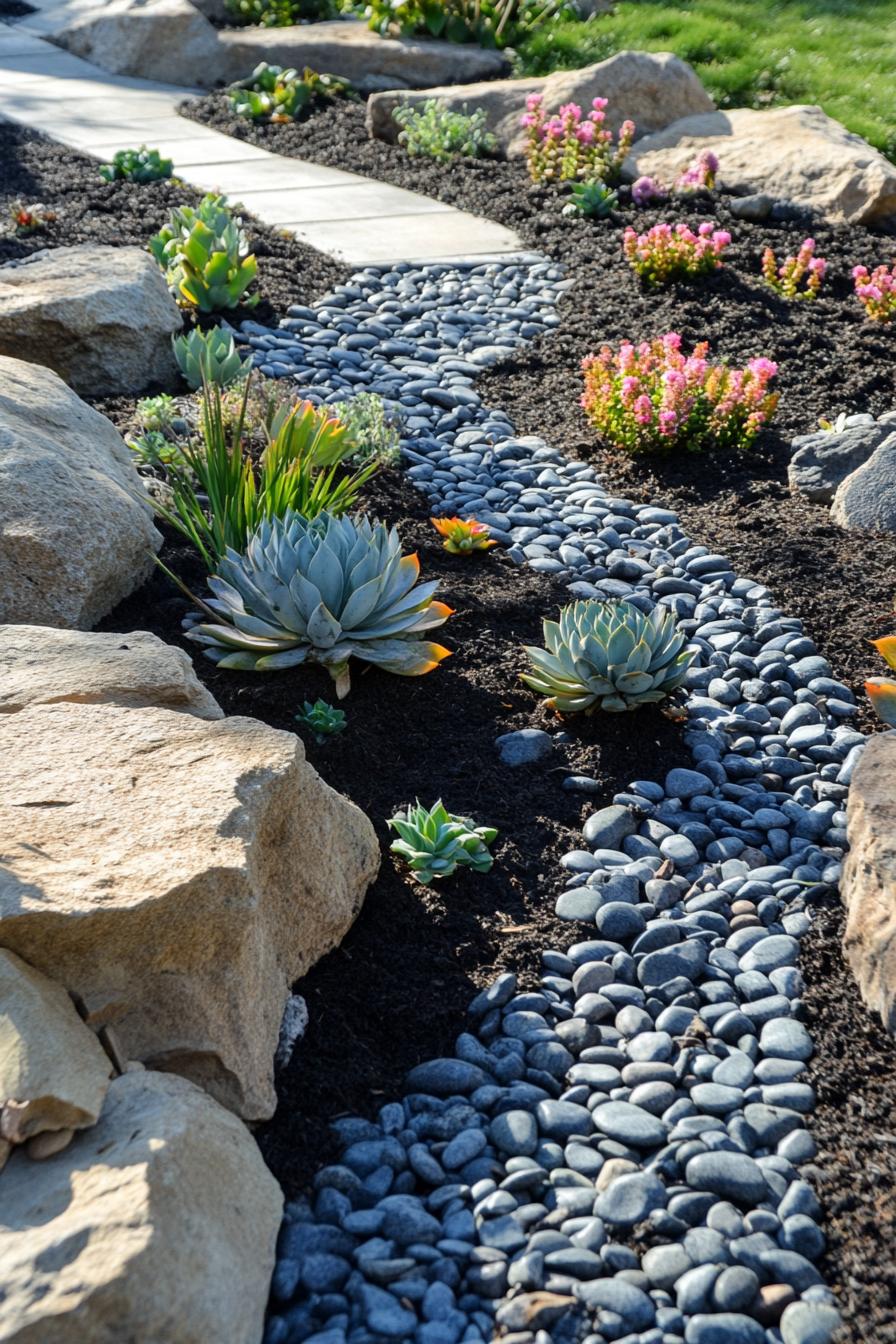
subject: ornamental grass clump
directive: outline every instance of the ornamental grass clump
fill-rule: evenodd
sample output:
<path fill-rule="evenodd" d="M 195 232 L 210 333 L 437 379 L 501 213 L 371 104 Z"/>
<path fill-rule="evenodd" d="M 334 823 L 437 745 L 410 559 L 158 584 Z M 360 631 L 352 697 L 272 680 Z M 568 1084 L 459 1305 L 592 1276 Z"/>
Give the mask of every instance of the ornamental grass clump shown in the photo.
<path fill-rule="evenodd" d="M 479 108 L 469 115 L 453 111 L 437 99 L 428 99 L 419 108 L 407 103 L 401 104 L 393 110 L 393 119 L 403 127 L 398 139 L 410 156 L 423 156 L 443 161 L 459 156 L 481 158 L 491 156 L 497 148 L 497 139 L 487 128 L 485 111 Z"/>
<path fill-rule="evenodd" d="M 260 62 L 248 78 L 233 85 L 226 91 L 233 110 L 238 115 L 254 121 L 280 124 L 297 120 L 306 109 L 323 100 L 346 96 L 352 90 L 348 82 L 330 74 L 321 74 L 306 66 L 300 77 L 297 70 Z"/>
<path fill-rule="evenodd" d="M 170 178 L 173 172 L 173 161 L 162 157 L 157 149 L 149 149 L 145 144 L 136 149 L 127 149 L 116 152 L 111 162 L 100 166 L 99 175 L 105 181 L 127 180 L 142 184 Z"/>
<path fill-rule="evenodd" d="M 542 94 L 529 94 L 526 102 L 527 110 L 519 122 L 526 130 L 526 157 L 530 178 L 536 183 L 599 180 L 610 186 L 619 181 L 622 165 L 630 149 L 635 130 L 634 122 L 627 120 L 622 123 L 615 144 L 612 132 L 605 128 L 607 98 L 593 99 L 591 112 L 584 117 L 581 106 L 574 103 L 565 104 L 553 115 L 547 115 Z"/>
<path fill-rule="evenodd" d="M 623 712 L 663 700 L 680 685 L 695 654 L 685 648 L 686 639 L 671 612 L 657 606 L 647 615 L 629 602 L 588 599 L 575 602 L 561 609 L 559 621 L 543 621 L 545 649 L 534 646 L 524 648 L 533 670 L 521 676 L 525 684 L 546 697 L 548 706 L 563 714 L 583 712 L 588 716 L 598 709 L 610 712 Z"/>
<path fill-rule="evenodd" d="M 470 555 L 475 552 L 486 551 L 497 545 L 497 541 L 491 538 L 488 526 L 473 518 L 463 519 L 455 516 L 450 518 L 431 518 L 432 524 L 443 538 L 443 548 L 451 554 L 462 555 Z"/>
<path fill-rule="evenodd" d="M 764 251 L 762 261 L 762 275 L 765 283 L 783 298 L 789 301 L 800 300 L 814 300 L 817 296 L 826 272 L 827 264 L 825 259 L 815 255 L 815 239 L 806 238 L 795 255 L 789 255 L 779 267 L 773 248 L 767 247 Z M 805 286 L 801 290 L 800 285 L 805 279 Z"/>
<path fill-rule="evenodd" d="M 207 313 L 257 304 L 259 295 L 248 297 L 246 292 L 256 277 L 256 258 L 249 250 L 241 219 L 232 215 L 224 196 L 211 193 L 204 196 L 198 207 L 182 206 L 173 210 L 168 223 L 148 242 L 149 251 L 166 273 L 166 278 L 180 304 Z"/>
<path fill-rule="evenodd" d="M 878 266 L 870 274 L 865 266 L 857 265 L 852 272 L 856 296 L 863 305 L 867 316 L 870 320 L 878 322 L 889 322 L 896 319 L 896 262 L 890 269 L 885 265 Z"/>
<path fill-rule="evenodd" d="M 495 828 L 475 825 L 472 819 L 449 813 L 440 799 L 428 810 L 417 800 L 416 804 L 396 813 L 386 824 L 400 836 L 389 849 L 407 861 L 416 880 L 423 885 L 429 885 L 434 879 L 449 877 L 459 867 L 468 867 L 479 873 L 488 872 L 495 861 L 487 848 L 499 834 Z"/>
<path fill-rule="evenodd" d="M 778 365 L 764 357 L 754 358 L 743 370 L 709 362 L 707 342 L 698 343 L 689 357 L 682 353 L 680 335 L 672 333 L 637 346 L 626 341 L 616 350 L 606 344 L 582 362 L 585 385 L 581 403 L 597 433 L 612 447 L 631 453 L 741 449 L 749 445 L 774 413 L 779 397 L 768 389 Z"/>
<path fill-rule="evenodd" d="M 417 585 L 420 569 L 416 555 L 403 555 L 397 531 L 369 518 L 337 517 L 324 511 L 312 521 L 291 510 L 261 522 L 242 552 L 228 548 L 208 584 L 213 596 L 201 605 L 209 618 L 188 630 L 188 637 L 204 646 L 205 655 L 224 668 L 257 671 L 278 670 L 315 662 L 328 668 L 339 700 L 350 690 L 349 660 L 353 657 L 402 676 L 420 676 L 434 669 L 450 651 L 421 637 L 425 632 L 441 626 L 452 613 L 447 605 L 433 600 L 438 580 Z"/>
<path fill-rule="evenodd" d="M 884 677 L 876 677 L 866 680 L 864 686 L 872 705 L 879 718 L 890 728 L 896 728 L 896 680 Z M 876 640 L 870 641 L 882 656 L 889 667 L 896 670 L 896 636 L 889 636 Z"/>
<path fill-rule="evenodd" d="M 657 224 L 642 235 L 629 225 L 623 235 L 623 253 L 631 268 L 645 284 L 656 287 L 677 280 L 690 280 L 721 268 L 723 251 L 730 244 L 731 236 L 727 231 L 717 229 L 713 223 L 705 222 L 700 225 L 696 234 L 683 222 L 673 226 L 666 223 Z"/>

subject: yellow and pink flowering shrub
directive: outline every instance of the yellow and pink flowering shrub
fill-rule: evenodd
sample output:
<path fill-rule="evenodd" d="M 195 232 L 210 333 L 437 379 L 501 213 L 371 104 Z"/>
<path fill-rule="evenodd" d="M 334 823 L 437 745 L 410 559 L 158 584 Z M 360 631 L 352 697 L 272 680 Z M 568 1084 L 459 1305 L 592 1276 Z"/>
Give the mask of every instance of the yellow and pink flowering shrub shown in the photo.
<path fill-rule="evenodd" d="M 890 269 L 885 265 L 878 266 L 870 274 L 865 266 L 857 265 L 852 271 L 856 296 L 864 306 L 868 319 L 879 322 L 888 322 L 896 319 L 896 262 Z"/>
<path fill-rule="evenodd" d="M 681 336 L 674 332 L 638 345 L 624 341 L 616 351 L 608 344 L 582 362 L 585 388 L 580 402 L 595 430 L 611 446 L 632 453 L 739 449 L 749 445 L 774 413 L 779 396 L 768 389 L 778 365 L 764 356 L 751 359 L 744 370 L 710 362 L 708 342 L 699 342 L 690 355 L 683 354 Z"/>
<path fill-rule="evenodd" d="M 826 260 L 815 255 L 815 239 L 806 238 L 795 255 L 788 256 L 779 268 L 773 248 L 766 247 L 762 260 L 762 274 L 766 283 L 782 297 L 788 300 L 804 299 L 813 301 L 818 293 L 827 268 Z M 806 282 L 804 289 L 798 288 L 805 276 Z"/>
<path fill-rule="evenodd" d="M 696 234 L 683 222 L 673 226 L 667 223 L 656 224 L 646 234 L 639 234 L 630 226 L 626 228 L 623 238 L 623 253 L 630 266 L 644 283 L 654 286 L 662 285 L 676 279 L 690 279 L 720 268 L 722 253 L 731 241 L 731 233 L 716 228 L 713 223 L 707 222 L 700 225 Z"/>
<path fill-rule="evenodd" d="M 526 100 L 527 110 L 519 123 L 527 130 L 526 156 L 530 177 L 536 183 L 584 180 L 599 180 L 611 184 L 618 180 L 622 164 L 630 149 L 635 130 L 634 122 L 627 120 L 622 123 L 615 145 L 612 132 L 605 127 L 607 98 L 594 98 L 590 114 L 583 115 L 582 108 L 576 103 L 565 104 L 553 115 L 547 116 L 542 95 L 533 92 Z"/>

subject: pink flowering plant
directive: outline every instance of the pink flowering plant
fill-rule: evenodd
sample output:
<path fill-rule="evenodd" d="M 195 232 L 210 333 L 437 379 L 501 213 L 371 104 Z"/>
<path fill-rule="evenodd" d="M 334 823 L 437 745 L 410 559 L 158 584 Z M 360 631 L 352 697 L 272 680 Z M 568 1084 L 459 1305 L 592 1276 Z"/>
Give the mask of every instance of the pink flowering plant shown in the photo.
<path fill-rule="evenodd" d="M 630 453 L 743 449 L 749 445 L 774 413 L 779 396 L 768 389 L 778 365 L 766 357 L 753 358 L 743 370 L 710 361 L 707 341 L 698 343 L 690 355 L 683 354 L 681 336 L 674 332 L 637 346 L 625 341 L 616 351 L 608 344 L 582 362 L 585 388 L 580 402 L 599 436 L 612 446 Z"/>
<path fill-rule="evenodd" d="M 654 202 L 659 202 L 667 200 L 670 192 L 659 180 L 647 175 L 643 175 L 634 181 L 631 188 L 632 200 L 636 206 L 644 206 Z"/>
<path fill-rule="evenodd" d="M 881 264 L 870 273 L 865 266 L 857 265 L 852 271 L 856 296 L 864 306 L 867 317 L 875 322 L 889 322 L 896 319 L 896 263 L 890 268 Z"/>
<path fill-rule="evenodd" d="M 520 123 L 526 130 L 526 157 L 530 177 L 535 183 L 598 180 L 610 185 L 619 180 L 621 166 L 629 151 L 635 132 L 634 122 L 623 121 L 614 144 L 614 134 L 605 127 L 607 98 L 594 98 L 590 112 L 585 116 L 579 104 L 567 103 L 551 116 L 546 112 L 542 95 L 533 92 L 526 100 L 527 110 Z"/>
<path fill-rule="evenodd" d="M 686 170 L 680 174 L 676 181 L 674 188 L 675 192 L 685 194 L 701 190 L 710 190 L 714 187 L 719 165 L 718 157 L 710 150 L 704 150 L 694 159 Z"/>
<path fill-rule="evenodd" d="M 623 253 L 630 266 L 646 285 L 659 286 L 674 280 L 689 280 L 722 267 L 722 254 L 731 241 L 731 236 L 727 231 L 718 229 L 710 221 L 700 225 L 696 234 L 683 222 L 673 226 L 667 223 L 656 224 L 646 234 L 639 234 L 630 226 L 626 228 L 623 238 Z"/>
<path fill-rule="evenodd" d="M 815 239 L 806 238 L 795 255 L 789 255 L 779 267 L 773 248 L 766 247 L 762 260 L 762 274 L 765 281 L 773 290 L 786 300 L 814 300 L 817 296 L 826 272 L 827 264 L 825 259 L 815 255 Z M 805 278 L 805 287 L 800 287 Z"/>

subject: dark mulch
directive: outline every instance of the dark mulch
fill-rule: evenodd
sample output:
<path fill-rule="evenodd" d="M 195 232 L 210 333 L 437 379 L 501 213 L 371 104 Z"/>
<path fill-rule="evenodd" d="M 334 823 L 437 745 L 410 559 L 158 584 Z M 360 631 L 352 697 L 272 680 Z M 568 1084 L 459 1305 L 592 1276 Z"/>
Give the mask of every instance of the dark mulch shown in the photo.
<path fill-rule="evenodd" d="M 691 536 L 729 556 L 738 571 L 767 583 L 784 609 L 801 618 L 840 676 L 858 692 L 865 677 L 880 673 L 879 659 L 866 641 L 891 629 L 896 569 L 896 537 L 845 532 L 831 524 L 827 509 L 790 496 L 786 480 L 790 438 L 816 429 L 819 416 L 859 410 L 877 413 L 896 407 L 896 330 L 867 322 L 852 293 L 851 266 L 860 262 L 871 265 L 890 259 L 892 240 L 867 230 L 799 220 L 754 226 L 730 217 L 723 201 L 707 197 L 690 209 L 620 211 L 611 221 L 589 222 L 560 217 L 556 192 L 532 187 L 519 163 L 468 160 L 448 165 L 408 157 L 400 147 L 366 139 L 363 105 L 338 102 L 294 125 L 256 126 L 232 115 L 227 97 L 219 92 L 183 106 L 185 114 L 265 148 L 370 175 L 493 218 L 517 230 L 525 242 L 562 262 L 575 283 L 562 307 L 563 325 L 481 379 L 479 386 L 487 402 L 506 409 L 521 433 L 540 433 L 572 455 L 594 460 L 619 494 L 675 507 Z M 604 342 L 647 339 L 670 330 L 680 331 L 687 346 L 706 338 L 713 353 L 738 363 L 762 353 L 778 361 L 781 398 L 776 421 L 748 456 L 633 461 L 602 450 L 579 405 L 581 359 Z M 662 218 L 684 217 L 693 225 L 712 217 L 734 235 L 724 270 L 695 285 L 645 293 L 621 256 L 621 231 L 631 221 L 643 230 Z M 794 251 L 810 231 L 831 267 L 821 298 L 813 304 L 782 302 L 757 280 L 762 251 L 769 244 L 782 256 Z M 865 713 L 862 726 L 875 726 Z"/>
<path fill-rule="evenodd" d="M 562 883 L 558 860 L 575 843 L 584 815 L 629 782 L 690 761 L 679 728 L 655 710 L 639 712 L 636 732 L 629 716 L 604 716 L 567 725 L 571 738 L 547 763 L 513 769 L 500 764 L 493 738 L 521 727 L 557 727 L 518 678 L 526 663 L 520 645 L 539 641 L 541 616 L 556 613 L 566 591 L 527 568 L 519 569 L 501 552 L 465 561 L 442 551 L 421 495 L 396 473 L 373 482 L 364 504 L 377 515 L 399 523 L 405 546 L 418 552 L 425 578 L 442 578 L 441 596 L 457 612 L 435 636 L 454 651 L 450 660 L 424 678 L 403 679 L 357 665 L 345 707 L 349 725 L 342 736 L 319 748 L 304 731 L 309 757 L 330 784 L 347 794 L 371 817 L 384 850 L 382 871 L 346 941 L 295 987 L 309 1003 L 310 1027 L 278 1081 L 279 1109 L 259 1135 L 266 1158 L 286 1189 L 295 1192 L 329 1153 L 327 1121 L 339 1112 L 370 1113 L 396 1092 L 411 1065 L 451 1049 L 472 994 L 505 967 L 534 984 L 543 947 L 568 943 L 572 930 L 555 919 L 552 906 Z M 189 605 L 160 573 L 103 622 L 106 630 L 148 629 L 195 654 L 197 670 L 228 714 L 251 714 L 278 728 L 295 730 L 294 715 L 305 699 L 334 698 L 328 674 L 315 668 L 265 675 L 219 671 L 181 637 L 180 620 Z M 499 827 L 495 868 L 486 876 L 463 873 L 428 891 L 412 881 L 387 851 L 386 817 L 415 797 L 428 804 L 441 795 L 450 809 Z M 200 591 L 204 575 L 182 546 L 168 545 L 165 561 Z M 568 769 L 597 778 L 602 794 L 587 801 L 560 788 Z"/>
<path fill-rule="evenodd" d="M 58 218 L 40 230 L 23 236 L 0 231 L 0 264 L 22 258 L 44 248 L 93 243 L 113 246 L 142 245 L 167 221 L 172 207 L 199 202 L 202 193 L 171 180 L 137 185 L 124 181 L 105 183 L 98 175 L 98 161 L 19 126 L 6 123 L 0 134 L 0 221 L 5 224 L 12 201 L 22 199 L 26 204 L 41 203 Z M 311 302 L 348 275 L 346 267 L 278 231 L 247 216 L 246 227 L 258 264 L 259 305 L 248 311 L 240 310 L 228 315 L 233 322 L 247 316 L 264 323 L 276 323 L 291 303 Z"/>
<path fill-rule="evenodd" d="M 838 901 L 821 907 L 803 946 L 802 967 L 808 983 L 806 996 L 807 1024 L 815 1039 L 817 1052 L 810 1066 L 819 1101 L 810 1123 L 819 1147 L 814 1182 L 826 1208 L 828 1248 L 820 1268 L 844 1305 L 849 1338 L 873 1344 L 896 1339 L 896 1202 L 896 1043 L 862 1005 L 840 949 L 845 915 Z"/>

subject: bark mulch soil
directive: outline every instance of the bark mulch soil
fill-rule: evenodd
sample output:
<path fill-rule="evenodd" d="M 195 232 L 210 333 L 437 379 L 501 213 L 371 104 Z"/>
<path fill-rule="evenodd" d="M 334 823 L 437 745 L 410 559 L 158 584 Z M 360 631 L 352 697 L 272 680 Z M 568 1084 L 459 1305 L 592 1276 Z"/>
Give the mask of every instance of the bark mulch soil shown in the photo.
<path fill-rule="evenodd" d="M 800 615 L 839 676 L 855 687 L 878 667 L 863 641 L 890 628 L 896 538 L 844 533 L 830 525 L 826 510 L 792 499 L 785 488 L 789 438 L 841 410 L 884 411 L 894 405 L 896 334 L 866 325 L 850 293 L 849 266 L 887 259 L 889 242 L 861 229 L 811 228 L 834 273 L 817 304 L 784 306 L 755 281 L 763 246 L 791 252 L 809 229 L 799 222 L 754 227 L 733 220 L 729 268 L 696 287 L 645 296 L 619 258 L 622 217 L 594 224 L 560 218 L 554 193 L 528 187 L 519 167 L 502 163 L 433 164 L 411 161 L 397 148 L 365 141 L 362 107 L 347 104 L 295 126 L 256 129 L 231 118 L 224 98 L 213 95 L 191 106 L 194 116 L 269 148 L 377 177 L 506 222 L 530 244 L 563 261 L 576 283 L 563 306 L 561 328 L 481 380 L 488 400 L 513 414 L 519 430 L 544 433 L 569 454 L 593 459 L 620 493 L 674 505 L 694 538 L 731 556 L 737 568 L 768 583 L 787 612 Z M 311 1024 L 278 1082 L 280 1107 L 258 1136 L 271 1166 L 291 1194 L 303 1187 L 318 1164 L 332 1154 L 326 1122 L 340 1111 L 370 1112 L 395 1093 L 408 1066 L 452 1047 L 471 994 L 499 969 L 515 969 L 531 984 L 544 946 L 576 936 L 550 913 L 561 881 L 556 859 L 575 839 L 582 817 L 635 776 L 660 777 L 672 765 L 689 761 L 677 727 L 655 711 L 624 718 L 575 723 L 547 763 L 512 771 L 500 765 L 492 741 L 500 731 L 547 724 L 540 708 L 518 681 L 522 643 L 539 639 L 539 618 L 564 601 L 564 590 L 497 553 L 469 562 L 448 557 L 429 528 L 424 501 L 400 477 L 391 473 L 370 486 L 366 504 L 398 526 L 457 613 L 444 630 L 454 656 L 432 675 L 412 682 L 356 669 L 345 734 L 324 747 L 307 742 L 311 762 L 369 813 L 386 848 L 385 818 L 404 801 L 437 797 L 500 828 L 495 867 L 486 879 L 463 873 L 443 888 L 421 889 L 385 853 L 380 876 L 348 938 L 297 986 L 309 1004 Z M 835 903 L 822 908 L 805 944 L 806 1016 L 818 1049 L 812 1066 L 820 1103 L 812 1122 L 821 1148 L 815 1178 L 827 1206 L 829 1245 L 824 1271 L 845 1305 L 850 1339 L 896 1341 L 896 1227 L 891 1206 L 896 1167 L 896 1047 L 859 1001 L 840 952 L 842 914 Z M 578 406 L 580 358 L 603 340 L 642 339 L 671 329 L 736 361 L 762 352 L 781 361 L 779 418 L 748 458 L 629 462 L 600 449 Z M 94 161 L 8 126 L 0 150 L 0 212 L 19 195 L 59 211 L 59 221 L 31 239 L 0 238 L 0 261 L 79 241 L 144 242 L 174 203 L 198 195 L 169 183 L 137 188 L 97 181 Z M 291 302 L 309 302 L 346 274 L 344 268 L 253 222 L 264 303 L 253 315 L 268 322 Z M 221 672 L 198 657 L 195 666 L 228 713 L 248 713 L 287 729 L 304 698 L 332 697 L 326 675 L 316 670 L 256 677 Z M 159 573 L 106 620 L 107 629 L 147 628 L 180 645 L 184 599 Z M 165 559 L 193 585 L 203 580 L 189 552 L 169 537 Z M 559 787 L 567 770 L 593 775 L 603 791 L 588 801 Z M 722 202 L 701 202 L 701 217 L 730 221 Z M 122 424 L 132 408 L 122 399 L 99 406 Z M 662 215 L 638 212 L 642 228 Z"/>
<path fill-rule="evenodd" d="M 331 1153 L 326 1123 L 339 1112 L 370 1113 L 396 1094 L 408 1068 L 431 1056 L 451 1052 L 472 995 L 502 969 L 515 969 L 526 984 L 536 983 L 542 948 L 566 945 L 575 930 L 552 915 L 563 880 L 558 858 L 577 844 L 581 823 L 595 805 L 634 779 L 691 762 L 678 725 L 655 710 L 641 712 L 636 734 L 627 716 L 604 716 L 573 723 L 549 759 L 513 769 L 500 763 L 494 738 L 522 727 L 558 728 L 518 678 L 526 663 L 521 644 L 540 642 L 540 617 L 555 614 L 566 591 L 499 552 L 468 559 L 452 557 L 441 548 L 421 495 L 397 472 L 371 482 L 364 507 L 399 526 L 405 547 L 419 553 L 423 577 L 443 580 L 439 596 L 456 612 L 434 636 L 454 652 L 436 671 L 422 678 L 399 678 L 356 663 L 344 707 L 348 722 L 344 734 L 320 747 L 293 720 L 305 699 L 335 699 L 328 673 L 317 668 L 262 675 L 218 670 L 181 637 L 180 621 L 191 606 L 159 572 L 100 627 L 117 630 L 148 629 L 195 655 L 197 670 L 228 714 L 252 715 L 280 729 L 301 731 L 310 759 L 329 783 L 352 798 L 371 818 L 384 851 L 381 872 L 346 940 L 295 987 L 308 1003 L 310 1026 L 278 1080 L 279 1109 L 258 1135 L 267 1160 L 288 1191 L 295 1191 Z M 465 872 L 426 890 L 388 852 L 387 818 L 410 800 L 432 803 L 441 795 L 452 810 L 498 828 L 494 867 L 486 877 Z M 204 574 L 188 550 L 175 542 L 165 549 L 166 563 L 196 591 L 202 591 Z M 598 799 L 561 789 L 569 770 L 598 780 Z"/>

